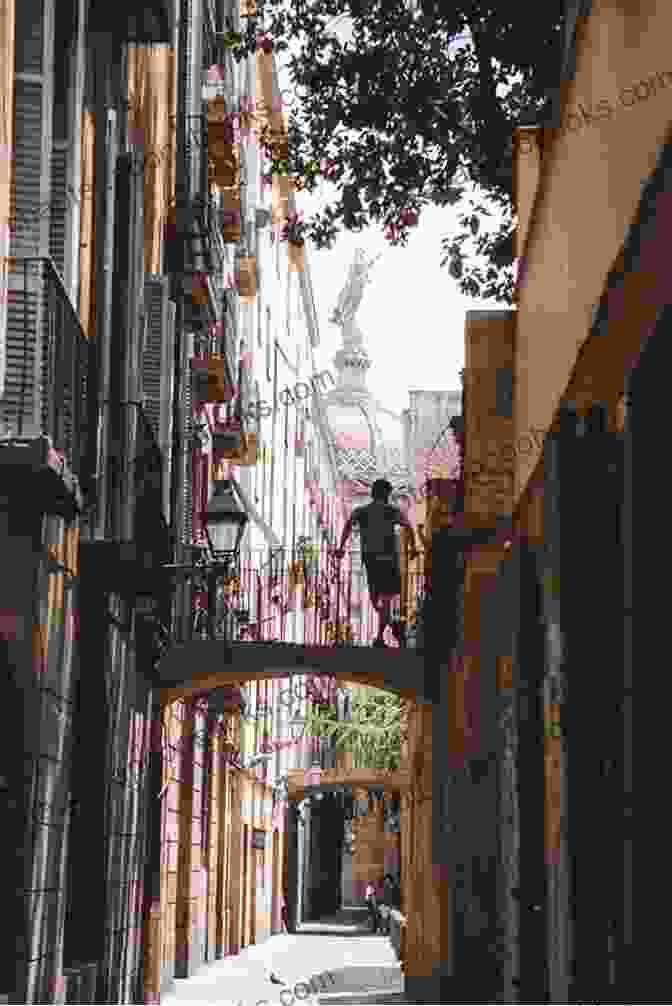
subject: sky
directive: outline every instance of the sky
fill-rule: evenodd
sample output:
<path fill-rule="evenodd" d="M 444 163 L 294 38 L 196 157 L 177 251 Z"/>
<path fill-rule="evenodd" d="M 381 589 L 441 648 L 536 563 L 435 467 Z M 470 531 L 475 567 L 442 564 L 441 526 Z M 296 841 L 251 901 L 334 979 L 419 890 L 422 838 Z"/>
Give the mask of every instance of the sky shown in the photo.
<path fill-rule="evenodd" d="M 373 267 L 357 317 L 372 364 L 367 376 L 368 388 L 383 405 L 398 413 L 409 406 L 409 390 L 460 390 L 459 372 L 464 367 L 464 329 L 466 310 L 498 305 L 464 297 L 446 267 L 441 268 L 441 239 L 455 223 L 457 208 L 427 207 L 405 248 L 390 246 L 377 227 L 358 234 L 342 233 L 332 249 L 319 251 L 309 245 L 308 254 L 320 330 L 320 346 L 315 354 L 321 369 L 333 369 L 332 359 L 341 342 L 340 329 L 328 321 L 345 281 L 357 247 L 362 247 L 370 258 L 382 252 L 382 257 Z M 306 201 L 298 194 L 297 205 L 301 208 Z"/>
<path fill-rule="evenodd" d="M 318 250 L 308 243 L 307 252 L 320 328 L 320 345 L 315 354 L 321 369 L 333 369 L 332 358 L 341 344 L 340 329 L 328 321 L 347 276 L 356 248 L 361 247 L 370 259 L 382 252 L 382 256 L 373 267 L 357 317 L 372 364 L 367 376 L 368 387 L 381 404 L 398 413 L 409 406 L 409 390 L 460 390 L 459 372 L 464 367 L 464 328 L 466 311 L 502 308 L 501 304 L 466 297 L 460 293 L 457 281 L 450 276 L 447 266 L 441 268 L 441 238 L 458 232 L 457 218 L 464 206 L 424 207 L 405 248 L 392 246 L 383 238 L 382 227 L 372 227 L 360 233 L 341 232 L 331 250 Z M 328 198 L 335 198 L 331 184 L 324 181 L 314 194 L 296 193 L 297 206 L 307 217 Z M 290 74 L 281 66 L 279 72 L 282 89 L 291 90 Z M 347 20 L 336 32 L 346 41 L 348 30 Z"/>

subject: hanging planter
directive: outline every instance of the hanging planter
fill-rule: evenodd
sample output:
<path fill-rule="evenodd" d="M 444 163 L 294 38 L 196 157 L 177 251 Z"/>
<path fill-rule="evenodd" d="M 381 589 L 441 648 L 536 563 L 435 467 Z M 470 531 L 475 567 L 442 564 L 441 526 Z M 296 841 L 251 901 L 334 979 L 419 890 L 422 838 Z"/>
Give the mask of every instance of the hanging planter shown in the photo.
<path fill-rule="evenodd" d="M 281 230 L 280 237 L 281 240 L 302 245 L 304 244 L 306 226 L 303 217 L 303 213 L 300 211 L 290 210 Z"/>
<path fill-rule="evenodd" d="M 222 237 L 225 243 L 237 243 L 241 237 L 241 218 L 239 206 L 235 208 L 225 208 L 220 213 L 220 222 Z"/>
<path fill-rule="evenodd" d="M 192 386 L 195 399 L 199 402 L 212 402 L 222 403 L 230 400 L 233 396 L 233 390 L 226 382 L 226 374 L 225 361 L 222 356 L 211 355 L 204 359 L 191 359 L 192 375 Z"/>
<path fill-rule="evenodd" d="M 297 561 L 290 563 L 288 572 L 289 580 L 289 587 L 290 591 L 296 589 L 296 587 L 304 583 L 304 572 L 303 563 Z"/>
<path fill-rule="evenodd" d="M 262 51 L 268 55 L 273 52 L 274 46 L 272 38 L 266 32 L 257 32 L 256 37 L 256 43 L 257 49 Z"/>
<path fill-rule="evenodd" d="M 234 114 L 227 112 L 225 100 L 221 95 L 208 102 L 208 142 L 209 172 L 211 180 L 220 188 L 228 188 L 233 186 L 237 183 L 239 175 L 239 168 L 236 145 L 236 119 Z"/>
<path fill-rule="evenodd" d="M 213 455 L 213 462 L 215 465 L 219 464 L 223 461 L 230 461 L 240 452 L 243 441 L 243 434 L 240 424 L 233 421 L 231 423 L 220 426 L 212 433 Z"/>
<path fill-rule="evenodd" d="M 273 70 L 274 64 L 273 53 L 265 51 L 261 46 L 256 49 L 256 90 L 257 108 L 259 116 L 259 123 L 262 128 L 273 125 L 278 126 L 282 123 L 278 121 L 280 111 L 279 104 L 274 92 L 274 77 Z"/>
<path fill-rule="evenodd" d="M 218 464 L 224 461 L 235 464 L 241 467 L 246 466 L 252 466 L 256 464 L 258 451 L 256 433 L 247 433 L 238 426 L 232 426 L 223 428 L 213 434 L 213 462 Z"/>
<path fill-rule="evenodd" d="M 179 239 L 177 225 L 177 213 L 175 205 L 168 207 L 164 225 L 164 256 L 166 268 L 168 272 L 179 273 L 182 267 L 181 255 L 182 247 Z"/>
<path fill-rule="evenodd" d="M 243 40 L 242 35 L 238 32 L 230 30 L 222 34 L 222 42 L 225 48 L 235 48 L 241 45 Z"/>
<path fill-rule="evenodd" d="M 198 272 L 184 276 L 183 285 L 184 292 L 190 295 L 194 303 L 198 305 L 204 305 L 208 303 L 209 297 L 207 278 L 205 274 Z"/>
<path fill-rule="evenodd" d="M 289 267 L 291 271 L 302 272 L 305 266 L 305 243 L 302 239 L 301 241 L 288 241 L 288 255 Z"/>
<path fill-rule="evenodd" d="M 272 217 L 273 223 L 280 224 L 284 224 L 288 216 L 288 205 L 289 195 L 293 188 L 293 180 L 289 175 L 272 174 Z"/>
<path fill-rule="evenodd" d="M 209 182 L 221 189 L 230 189 L 237 185 L 239 180 L 239 173 L 238 162 L 235 153 L 235 148 L 231 145 L 222 144 L 216 155 L 211 154 L 209 161 Z"/>
<path fill-rule="evenodd" d="M 237 285 L 240 298 L 244 303 L 253 303 L 256 297 L 257 289 L 256 259 L 252 256 L 242 256 L 238 261 Z"/>

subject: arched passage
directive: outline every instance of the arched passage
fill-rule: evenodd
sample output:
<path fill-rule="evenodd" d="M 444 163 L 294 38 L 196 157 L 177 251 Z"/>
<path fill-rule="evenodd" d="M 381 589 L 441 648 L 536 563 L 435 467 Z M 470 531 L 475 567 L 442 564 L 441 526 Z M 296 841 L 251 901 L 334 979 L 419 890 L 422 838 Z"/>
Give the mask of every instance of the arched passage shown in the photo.
<path fill-rule="evenodd" d="M 158 684 L 164 704 L 234 682 L 286 677 L 298 673 L 332 676 L 343 683 L 350 682 L 378 687 L 415 701 L 429 701 L 430 697 L 425 681 L 425 665 L 423 657 L 410 650 L 379 650 L 360 647 L 326 647 L 276 643 L 228 643 L 221 641 L 200 640 L 174 646 L 164 654 L 158 669 Z"/>

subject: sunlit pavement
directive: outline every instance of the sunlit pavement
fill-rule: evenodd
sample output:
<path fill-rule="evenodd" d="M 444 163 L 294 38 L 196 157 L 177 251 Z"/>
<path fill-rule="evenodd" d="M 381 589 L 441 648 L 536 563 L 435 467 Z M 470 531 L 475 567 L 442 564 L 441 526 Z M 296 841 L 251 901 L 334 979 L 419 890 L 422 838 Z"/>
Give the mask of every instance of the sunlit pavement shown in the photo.
<path fill-rule="evenodd" d="M 333 918 L 303 925 L 298 935 L 277 935 L 263 944 L 246 948 L 240 955 L 210 964 L 189 979 L 177 979 L 170 995 L 162 998 L 162 1006 L 189 1003 L 216 1003 L 220 1006 L 291 1006 L 348 1003 L 353 1004 L 403 1003 L 401 971 L 388 938 L 367 932 L 365 908 L 345 911 Z M 315 978 L 321 991 L 307 996 L 305 988 L 296 983 L 309 982 Z M 283 981 L 284 985 L 273 984 L 270 980 L 271 971 Z M 296 997 L 292 991 L 295 987 L 300 994 Z"/>

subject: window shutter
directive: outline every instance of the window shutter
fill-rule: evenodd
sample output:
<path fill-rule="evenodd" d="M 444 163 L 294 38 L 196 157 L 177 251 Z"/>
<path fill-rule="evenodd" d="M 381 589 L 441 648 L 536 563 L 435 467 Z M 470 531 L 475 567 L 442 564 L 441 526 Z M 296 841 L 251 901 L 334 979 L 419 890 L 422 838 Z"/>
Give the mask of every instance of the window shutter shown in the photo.
<path fill-rule="evenodd" d="M 165 519 L 169 521 L 169 494 L 165 493 L 170 484 L 170 475 L 172 451 L 172 402 L 174 382 L 174 346 L 175 304 L 169 300 L 169 282 L 167 277 L 150 275 L 145 279 L 145 336 L 141 362 L 142 397 L 145 413 L 151 425 L 162 453 L 164 497 L 163 506 Z"/>
<path fill-rule="evenodd" d="M 13 226 L 11 256 L 37 256 L 45 248 L 41 236 L 44 215 L 43 198 L 43 148 L 42 133 L 43 111 L 43 87 L 41 83 L 16 79 L 15 84 L 15 120 L 14 167 L 11 196 L 11 218 Z"/>
<path fill-rule="evenodd" d="M 67 188 L 67 154 L 68 146 L 67 141 L 55 140 L 52 147 L 51 172 L 51 189 L 49 251 L 52 259 L 62 278 L 65 279 L 65 252 L 66 230 Z"/>
<path fill-rule="evenodd" d="M 48 229 L 42 207 L 48 204 L 49 179 L 44 172 L 44 158 L 45 86 L 40 76 L 42 68 L 43 15 L 27 0 L 24 10 L 20 3 L 17 8 L 16 37 L 16 73 L 14 85 L 14 128 L 13 165 L 10 200 L 10 256 L 21 259 L 46 253 Z M 42 322 L 44 306 L 42 274 L 37 262 L 24 263 L 10 261 L 7 294 L 5 379 L 1 410 L 1 417 L 10 434 L 30 436 L 41 432 L 46 405 L 41 392 L 47 377 L 46 341 Z M 25 68 L 36 74 L 25 81 L 19 71 Z M 27 14 L 34 14 L 33 24 Z"/>

